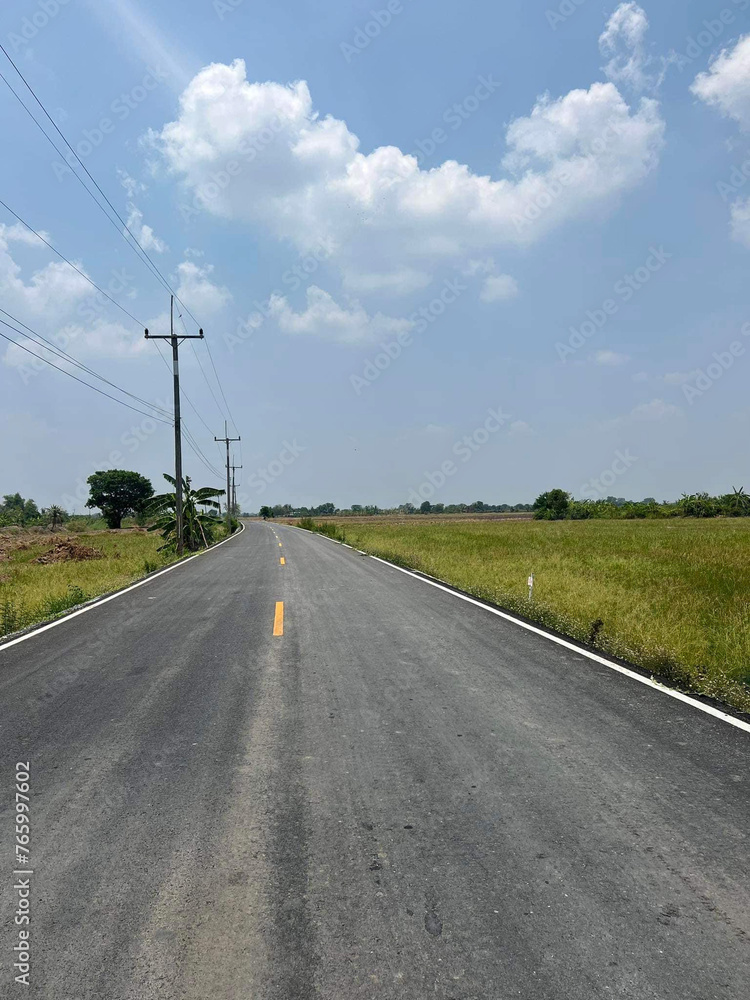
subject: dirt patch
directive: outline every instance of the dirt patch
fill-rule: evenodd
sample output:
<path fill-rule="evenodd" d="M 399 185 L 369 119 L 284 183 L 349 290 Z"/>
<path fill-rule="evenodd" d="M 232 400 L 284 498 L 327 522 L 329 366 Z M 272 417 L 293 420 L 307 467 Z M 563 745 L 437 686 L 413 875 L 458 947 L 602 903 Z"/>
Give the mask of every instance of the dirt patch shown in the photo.
<path fill-rule="evenodd" d="M 41 564 L 49 564 L 67 561 L 83 561 L 103 558 L 103 553 L 97 549 L 79 544 L 70 538 L 57 543 L 54 547 L 34 561 Z"/>

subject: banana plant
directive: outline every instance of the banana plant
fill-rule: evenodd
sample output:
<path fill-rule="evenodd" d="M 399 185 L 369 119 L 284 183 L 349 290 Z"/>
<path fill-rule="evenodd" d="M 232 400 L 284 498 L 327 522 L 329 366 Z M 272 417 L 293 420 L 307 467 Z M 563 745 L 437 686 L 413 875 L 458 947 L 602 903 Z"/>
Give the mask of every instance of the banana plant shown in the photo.
<path fill-rule="evenodd" d="M 212 511 L 220 512 L 221 506 L 216 498 L 224 496 L 225 490 L 206 487 L 196 490 L 192 489 L 190 477 L 184 477 L 183 482 L 182 511 L 183 515 L 183 537 L 185 548 L 193 552 L 208 546 L 211 542 L 218 523 L 217 517 Z M 160 530 L 165 543 L 158 551 L 173 548 L 176 544 L 177 525 L 176 520 L 176 491 L 154 497 L 148 508 L 149 514 L 155 519 L 153 524 L 149 526 L 148 531 Z M 163 474 L 165 479 L 176 489 L 177 480 L 168 474 Z M 209 513 L 198 508 L 209 508 Z"/>

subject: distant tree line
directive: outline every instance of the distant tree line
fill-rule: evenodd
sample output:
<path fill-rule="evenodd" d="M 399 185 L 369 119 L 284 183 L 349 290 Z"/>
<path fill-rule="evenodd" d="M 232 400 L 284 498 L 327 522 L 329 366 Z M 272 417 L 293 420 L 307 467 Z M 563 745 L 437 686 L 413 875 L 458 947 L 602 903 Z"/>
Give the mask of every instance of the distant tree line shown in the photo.
<path fill-rule="evenodd" d="M 577 500 L 562 489 L 555 489 L 540 495 L 533 505 L 535 519 L 543 520 L 628 519 L 648 519 L 686 517 L 696 518 L 731 517 L 750 517 L 750 498 L 742 487 L 729 493 L 713 497 L 707 493 L 685 494 L 678 500 L 658 502 L 650 497 L 640 501 L 629 501 L 623 498 L 608 497 L 600 500 Z"/>
<path fill-rule="evenodd" d="M 334 516 L 341 518 L 357 516 L 392 515 L 429 515 L 485 513 L 533 513 L 536 519 L 545 520 L 623 519 L 687 517 L 701 518 L 722 516 L 729 517 L 750 516 L 750 496 L 741 488 L 715 498 L 706 493 L 686 494 L 676 501 L 657 501 L 653 496 L 637 501 L 611 496 L 598 500 L 578 500 L 560 488 L 541 494 L 533 504 L 488 504 L 478 500 L 472 503 L 446 504 L 425 502 L 418 508 L 409 502 L 393 508 L 354 504 L 348 508 L 338 508 L 331 501 L 315 507 L 298 507 L 288 504 L 261 507 L 257 515 L 264 518 L 287 517 L 294 518 Z M 255 516 L 248 512 L 243 516 Z"/>
<path fill-rule="evenodd" d="M 488 513 L 495 512 L 509 513 L 516 512 L 532 512 L 532 504 L 522 504 L 510 505 L 506 504 L 494 505 L 478 501 L 471 504 L 433 504 L 426 501 L 418 508 L 408 502 L 397 507 L 381 508 L 376 505 L 364 505 L 354 504 L 348 508 L 337 508 L 334 503 L 328 502 L 315 507 L 296 507 L 289 504 L 261 507 L 257 515 L 265 518 L 282 517 L 309 517 L 334 516 L 342 517 L 405 514 L 409 515 L 432 514 Z M 243 516 L 253 516 L 248 513 Z"/>

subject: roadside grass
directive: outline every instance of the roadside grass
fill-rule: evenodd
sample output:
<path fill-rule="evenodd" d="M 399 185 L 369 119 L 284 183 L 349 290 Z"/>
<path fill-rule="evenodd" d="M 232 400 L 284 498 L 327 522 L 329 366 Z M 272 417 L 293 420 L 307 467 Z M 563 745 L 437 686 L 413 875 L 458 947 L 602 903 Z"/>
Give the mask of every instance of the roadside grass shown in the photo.
<path fill-rule="evenodd" d="M 750 522 L 744 519 L 646 521 L 504 522 L 421 523 L 416 517 L 410 524 L 327 523 L 325 532 L 362 550 L 441 579 L 473 595 L 485 599 L 650 671 L 655 677 L 681 689 L 709 696 L 750 712 Z M 535 573 L 534 603 L 528 601 L 527 577 Z"/>
<path fill-rule="evenodd" d="M 24 532 L 11 535 L 0 533 L 0 547 L 3 551 L 0 560 L 0 636 L 52 618 L 89 599 L 126 586 L 152 571 L 176 561 L 176 556 L 156 552 L 163 540 L 157 534 L 140 531 L 105 531 L 82 533 L 60 532 L 56 534 Z M 88 546 L 102 553 L 103 558 L 66 561 L 42 564 L 35 561 L 50 550 L 64 538 L 71 538 L 77 546 Z"/>

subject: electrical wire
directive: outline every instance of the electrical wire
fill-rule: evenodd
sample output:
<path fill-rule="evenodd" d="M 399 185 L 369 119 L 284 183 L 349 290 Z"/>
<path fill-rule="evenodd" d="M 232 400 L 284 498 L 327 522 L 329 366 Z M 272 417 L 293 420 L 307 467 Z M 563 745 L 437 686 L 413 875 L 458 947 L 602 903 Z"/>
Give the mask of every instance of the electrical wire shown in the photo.
<path fill-rule="evenodd" d="M 165 416 L 170 417 L 170 413 L 163 408 L 121 387 L 60 348 L 52 342 L 4 309 L 0 308 L 0 313 L 8 317 L 29 333 L 25 335 L 38 346 L 50 351 L 60 359 L 68 361 L 76 367 L 136 401 L 153 408 Z M 21 335 L 20 330 L 0 318 L 0 322 Z"/>
<path fill-rule="evenodd" d="M 30 350 L 29 348 L 19 343 L 0 331 L 0 336 L 12 344 L 16 346 L 78 382 L 106 397 L 150 418 L 169 425 L 169 421 L 163 419 L 131 405 L 120 399 L 79 378 L 72 373 Z M 4 321 L 0 320 L 5 325 L 12 329 L 16 329 Z M 21 331 L 17 330 L 19 334 L 23 335 Z"/>

